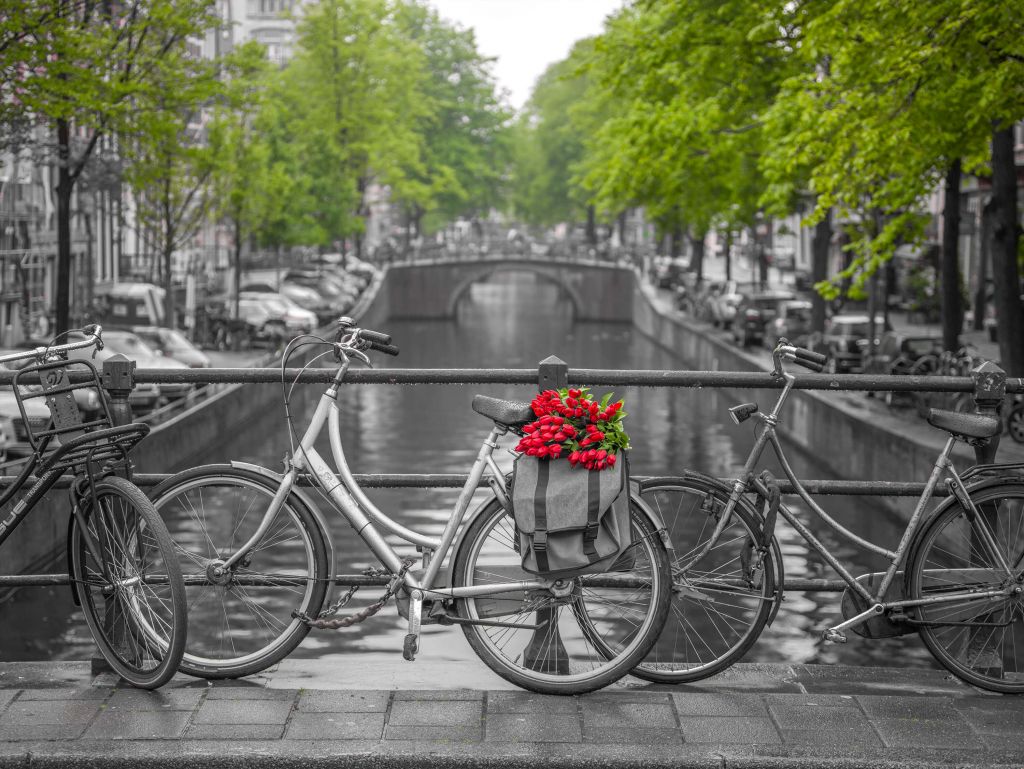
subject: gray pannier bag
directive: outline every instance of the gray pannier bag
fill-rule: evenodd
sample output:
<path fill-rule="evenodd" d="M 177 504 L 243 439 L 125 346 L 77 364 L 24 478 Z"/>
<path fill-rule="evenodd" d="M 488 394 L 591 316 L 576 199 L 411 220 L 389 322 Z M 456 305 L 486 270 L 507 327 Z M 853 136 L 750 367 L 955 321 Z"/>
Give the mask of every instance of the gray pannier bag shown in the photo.
<path fill-rule="evenodd" d="M 620 461 L 612 469 L 588 470 L 581 467 L 573 468 L 567 460 L 538 458 L 523 454 L 515 459 L 512 477 L 512 504 L 517 532 L 516 548 L 521 555 L 523 571 L 547 577 L 557 578 L 632 568 L 630 519 L 628 471 L 625 455 L 619 454 Z"/>

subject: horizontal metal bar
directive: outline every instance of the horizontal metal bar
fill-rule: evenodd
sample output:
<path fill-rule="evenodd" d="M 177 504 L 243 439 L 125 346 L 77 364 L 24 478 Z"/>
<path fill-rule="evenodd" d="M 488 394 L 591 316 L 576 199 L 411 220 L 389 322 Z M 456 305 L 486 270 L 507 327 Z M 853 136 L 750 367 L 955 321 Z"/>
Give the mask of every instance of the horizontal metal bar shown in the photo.
<path fill-rule="evenodd" d="M 67 586 L 71 584 L 70 576 L 65 573 L 45 574 L 0 575 L 0 589 L 22 587 Z M 784 583 L 784 590 L 811 592 L 842 592 L 846 587 L 846 583 L 840 580 L 810 579 L 788 578 Z M 335 580 L 335 584 L 346 587 L 355 586 L 365 587 L 386 586 L 391 579 L 387 576 L 370 576 L 362 574 L 337 574 Z M 584 578 L 589 587 L 627 587 L 633 584 L 629 579 L 614 575 L 590 575 Z M 255 575 L 247 575 L 238 582 L 250 586 L 262 586 L 289 585 L 295 583 L 295 578 L 270 575 L 265 580 Z M 196 586 L 209 584 L 207 579 L 199 575 L 187 575 L 185 579 L 186 585 Z"/>
<path fill-rule="evenodd" d="M 671 370 L 630 370 L 569 368 L 568 381 L 573 384 L 591 385 L 667 387 L 721 387 L 763 389 L 781 389 L 781 381 L 764 372 L 738 372 Z M 353 384 L 519 384 L 536 386 L 537 368 L 527 369 L 355 369 L 348 371 L 345 382 Z M 974 392 L 974 382 L 972 377 L 870 375 L 860 374 L 807 374 L 797 374 L 796 389 L 839 391 L 948 392 Z M 273 368 L 141 369 L 135 370 L 135 381 L 142 383 L 206 383 L 281 384 L 282 369 Z M 324 385 L 332 381 L 335 374 L 334 368 L 288 369 L 283 372 L 285 381 Z M 1024 392 L 1024 378 L 1007 378 L 1007 392 Z M 14 372 L 0 371 L 0 383 L 10 383 Z"/>
<path fill-rule="evenodd" d="M 801 481 L 809 493 L 822 495 L 863 496 L 903 496 L 918 497 L 923 491 L 926 484 L 919 482 L 820 480 Z M 355 478 L 360 485 L 366 488 L 463 488 L 468 478 L 467 474 L 355 474 Z M 154 487 L 171 476 L 165 473 L 135 473 L 132 480 L 141 487 Z M 73 476 L 67 475 L 58 479 L 54 488 L 69 488 Z M 781 479 L 778 484 L 785 495 L 795 493 L 791 483 Z M 0 488 L 10 485 L 16 476 L 0 476 Z M 943 486 L 935 489 L 935 496 L 945 496 L 949 493 Z M 299 485 L 310 486 L 312 481 L 300 476 Z M 483 476 L 478 487 L 488 486 L 488 476 Z M 648 480 L 649 476 L 631 476 L 638 481 Z M 38 479 L 31 477 L 26 482 L 26 488 Z M 720 479 L 731 484 L 735 479 Z"/>

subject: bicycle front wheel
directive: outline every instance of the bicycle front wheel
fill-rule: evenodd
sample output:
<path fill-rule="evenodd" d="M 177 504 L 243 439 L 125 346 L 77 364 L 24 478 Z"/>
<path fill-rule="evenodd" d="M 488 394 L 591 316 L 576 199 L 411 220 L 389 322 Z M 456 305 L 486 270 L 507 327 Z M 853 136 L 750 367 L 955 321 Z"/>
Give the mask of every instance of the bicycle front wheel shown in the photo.
<path fill-rule="evenodd" d="M 180 670 L 204 678 L 233 678 L 256 673 L 280 661 L 299 645 L 310 630 L 304 622 L 292 616 L 294 610 L 314 617 L 320 612 L 332 578 L 324 535 L 315 516 L 294 493 L 289 496 L 265 533 L 235 567 L 217 574 L 218 567 L 256 532 L 278 488 L 276 482 L 256 472 L 227 465 L 212 465 L 186 470 L 165 481 L 153 492 L 154 504 L 168 526 L 184 571 L 189 604 L 188 642 Z"/>
<path fill-rule="evenodd" d="M 776 595 L 776 550 L 770 547 L 759 566 L 753 551 L 746 560 L 742 550 L 760 528 L 754 514 L 742 505 L 737 506 L 719 540 L 702 559 L 694 560 L 708 541 L 728 502 L 728 494 L 711 482 L 695 475 L 684 478 L 656 479 L 643 484 L 641 499 L 661 517 L 674 546 L 672 603 L 668 618 L 657 642 L 632 674 L 649 681 L 671 683 L 693 682 L 716 674 L 739 660 L 758 638 L 769 617 Z"/>
<path fill-rule="evenodd" d="M 185 647 L 187 620 L 185 589 L 174 547 L 166 528 L 146 495 L 133 484 L 119 477 L 108 477 L 95 484 L 93 496 L 82 498 L 79 517 L 74 517 L 70 539 L 70 565 L 73 584 L 87 623 L 103 657 L 122 678 L 138 688 L 154 689 L 166 683 L 177 670 Z"/>
<path fill-rule="evenodd" d="M 636 507 L 631 505 L 632 557 L 618 560 L 625 568 L 568 580 L 565 591 L 534 590 L 456 599 L 458 615 L 477 624 L 464 624 L 463 630 L 473 650 L 495 673 L 523 688 L 541 693 L 569 695 L 597 690 L 621 678 L 642 659 L 656 639 L 668 611 L 670 583 L 669 565 L 665 546 L 652 525 Z M 520 556 L 515 550 L 515 521 L 499 503 L 492 501 L 471 525 L 454 559 L 452 586 L 463 587 L 532 580 L 536 577 L 522 570 Z"/>
<path fill-rule="evenodd" d="M 935 602 L 913 608 L 921 638 L 938 661 L 952 673 L 978 687 L 1002 693 L 1024 693 L 1024 593 L 1024 512 L 1024 483 L 1010 483 L 971 492 L 971 498 L 980 513 L 974 517 L 957 502 L 942 510 L 927 523 L 916 539 L 907 576 L 908 595 L 912 601 L 931 599 Z M 987 540 L 992 542 L 1013 574 L 1008 575 Z"/>

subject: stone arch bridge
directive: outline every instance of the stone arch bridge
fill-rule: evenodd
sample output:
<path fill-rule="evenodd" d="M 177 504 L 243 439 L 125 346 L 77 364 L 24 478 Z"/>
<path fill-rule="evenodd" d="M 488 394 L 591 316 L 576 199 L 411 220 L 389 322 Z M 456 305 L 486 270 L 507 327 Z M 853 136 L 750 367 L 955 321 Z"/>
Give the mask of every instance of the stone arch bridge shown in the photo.
<path fill-rule="evenodd" d="M 589 261 L 526 258 L 521 257 L 438 260 L 394 265 L 389 270 L 382 288 L 389 318 L 439 318 L 454 317 L 457 303 L 472 284 L 500 272 L 532 272 L 560 286 L 571 301 L 576 319 L 630 322 L 633 318 L 634 271 L 629 267 Z"/>

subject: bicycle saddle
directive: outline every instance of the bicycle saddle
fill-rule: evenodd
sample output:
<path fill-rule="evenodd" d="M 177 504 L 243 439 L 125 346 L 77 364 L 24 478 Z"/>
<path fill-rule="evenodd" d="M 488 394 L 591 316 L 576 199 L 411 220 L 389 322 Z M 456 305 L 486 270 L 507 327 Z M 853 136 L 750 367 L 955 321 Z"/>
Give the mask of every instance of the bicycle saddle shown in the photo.
<path fill-rule="evenodd" d="M 508 426 L 514 426 L 528 423 L 535 418 L 531 405 L 527 403 L 509 401 L 484 395 L 476 394 L 473 399 L 472 404 L 473 410 L 501 425 Z"/>
<path fill-rule="evenodd" d="M 930 409 L 927 418 L 929 424 L 960 437 L 978 439 L 986 439 L 999 434 L 1001 427 L 999 420 L 995 417 L 934 409 Z"/>

